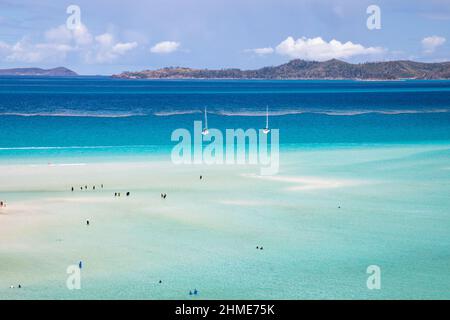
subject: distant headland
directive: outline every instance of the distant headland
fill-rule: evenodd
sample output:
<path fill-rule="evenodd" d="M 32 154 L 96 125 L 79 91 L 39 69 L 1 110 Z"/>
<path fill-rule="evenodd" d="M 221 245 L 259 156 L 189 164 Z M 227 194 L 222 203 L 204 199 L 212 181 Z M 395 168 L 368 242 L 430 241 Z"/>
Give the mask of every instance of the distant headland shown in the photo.
<path fill-rule="evenodd" d="M 63 67 L 58 67 L 50 69 L 34 68 L 20 68 L 4 69 L 0 69 L 0 76 L 77 76 L 77 73 L 67 68 Z"/>
<path fill-rule="evenodd" d="M 256 70 L 226 69 L 212 70 L 214 69 L 197 69 L 181 67 L 170 67 L 154 70 L 147 70 L 132 72 L 129 71 L 114 75 L 111 77 L 125 79 L 281 79 L 343 79 L 366 80 L 389 80 L 412 79 L 450 79 L 450 62 L 430 63 L 424 63 L 405 60 L 381 62 L 371 62 L 354 64 L 335 59 L 321 62 L 296 59 L 287 63 L 277 66 L 264 67 Z"/>
<path fill-rule="evenodd" d="M 277 66 L 270 66 L 252 70 L 243 70 L 235 68 L 223 69 L 199 69 L 183 67 L 167 67 L 155 70 L 127 71 L 112 75 L 113 78 L 126 79 L 256 79 L 281 80 L 285 79 L 330 80 L 395 80 L 410 79 L 429 80 L 450 79 L 450 62 L 425 63 L 406 60 L 379 62 L 370 62 L 354 64 L 335 59 L 321 62 L 296 59 Z M 79 76 L 76 72 L 64 67 L 51 68 L 53 69 L 31 68 L 22 68 L 0 69 L 0 76 Z"/>

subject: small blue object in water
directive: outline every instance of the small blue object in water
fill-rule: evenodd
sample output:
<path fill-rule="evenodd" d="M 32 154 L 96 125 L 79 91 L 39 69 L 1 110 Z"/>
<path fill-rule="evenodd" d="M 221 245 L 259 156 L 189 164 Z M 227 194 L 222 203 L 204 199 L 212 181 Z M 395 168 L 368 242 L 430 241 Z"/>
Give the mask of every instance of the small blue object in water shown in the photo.
<path fill-rule="evenodd" d="M 197 289 L 194 289 L 194 295 L 197 295 L 198 293 Z"/>
<path fill-rule="evenodd" d="M 192 295 L 192 291 L 189 291 L 189 295 Z"/>
<path fill-rule="evenodd" d="M 80 261 L 79 264 L 79 268 L 82 269 L 82 261 Z"/>

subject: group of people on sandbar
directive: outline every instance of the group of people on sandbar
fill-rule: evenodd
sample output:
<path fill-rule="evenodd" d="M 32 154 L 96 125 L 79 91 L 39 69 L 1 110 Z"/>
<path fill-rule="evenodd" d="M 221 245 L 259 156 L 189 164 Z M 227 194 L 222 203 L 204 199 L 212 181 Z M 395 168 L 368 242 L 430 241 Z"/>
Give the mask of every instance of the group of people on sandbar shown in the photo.
<path fill-rule="evenodd" d="M 115 192 L 114 195 L 114 197 L 120 197 L 121 195 L 121 193 L 119 192 Z M 126 195 L 127 197 L 130 196 L 131 193 L 130 192 L 126 192 Z"/>
<path fill-rule="evenodd" d="M 196 289 L 195 288 L 192 292 L 190 289 L 189 294 L 190 295 L 198 295 L 198 290 Z"/>
<path fill-rule="evenodd" d="M 0 208 L 5 207 L 6 207 L 6 202 L 4 201 L 0 201 Z"/>
<path fill-rule="evenodd" d="M 84 186 L 80 186 L 80 190 L 86 190 L 91 189 L 86 185 Z M 92 187 L 92 190 L 96 190 L 96 186 L 94 184 Z M 73 193 L 75 190 L 75 189 L 72 185 L 71 190 Z M 102 190 L 104 186 L 103 185 L 102 183 L 100 186 Z"/>
<path fill-rule="evenodd" d="M 162 199 L 166 199 L 167 195 L 166 193 L 161 193 L 161 197 Z"/>

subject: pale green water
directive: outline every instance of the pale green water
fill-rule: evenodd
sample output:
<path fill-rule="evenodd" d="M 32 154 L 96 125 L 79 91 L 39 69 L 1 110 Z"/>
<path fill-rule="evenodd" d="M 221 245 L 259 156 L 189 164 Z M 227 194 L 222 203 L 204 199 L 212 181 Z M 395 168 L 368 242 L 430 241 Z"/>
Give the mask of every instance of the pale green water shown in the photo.
<path fill-rule="evenodd" d="M 195 299 L 327 299 L 344 298 L 381 299 L 450 299 L 450 143 L 429 143 L 402 145 L 357 145 L 292 147 L 282 153 L 279 176 L 263 179 L 248 175 L 259 172 L 256 167 L 188 166 L 173 167 L 170 163 L 145 161 L 114 163 L 114 156 L 104 166 L 86 161 L 87 165 L 78 167 L 31 167 L 26 164 L 13 167 L 2 164 L 0 174 L 0 198 L 8 198 L 8 208 L 0 213 L 0 299 L 84 299 L 88 298 L 163 299 L 194 299 L 188 295 L 189 290 L 198 289 L 200 293 Z M 66 267 L 83 260 L 82 290 L 69 291 L 66 287 Z M 366 268 L 370 265 L 381 266 L 381 290 L 368 290 Z M 77 185 L 105 183 L 104 190 L 71 193 L 67 191 L 72 184 Z M 301 184 L 301 177 L 314 177 L 312 184 Z M 9 285 L 22 283 L 23 289 L 9 289 Z M 122 197 L 116 200 L 111 194 L 122 190 Z M 161 201 L 159 192 L 167 192 L 168 198 Z M 131 198 L 124 197 L 125 191 L 131 191 Z M 256 245 L 264 245 L 264 250 L 255 250 Z M 199 182 L 199 173 L 206 177 Z M 90 227 L 83 225 L 90 218 Z"/>

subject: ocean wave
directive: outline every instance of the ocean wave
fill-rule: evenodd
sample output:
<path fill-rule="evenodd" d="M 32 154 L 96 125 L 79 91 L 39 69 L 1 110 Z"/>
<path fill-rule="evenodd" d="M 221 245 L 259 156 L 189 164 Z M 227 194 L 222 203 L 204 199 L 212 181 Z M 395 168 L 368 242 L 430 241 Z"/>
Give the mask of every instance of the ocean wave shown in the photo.
<path fill-rule="evenodd" d="M 167 116 L 180 115 L 193 114 L 202 113 L 202 111 L 200 110 L 175 110 L 173 111 L 158 111 L 153 113 L 153 115 L 158 116 Z M 210 113 L 209 111 L 208 113 Z M 211 113 L 213 113 L 212 111 Z"/>
<path fill-rule="evenodd" d="M 0 112 L 0 116 L 38 117 L 81 117 L 104 118 L 117 118 L 142 117 L 151 115 L 161 117 L 165 117 L 181 115 L 202 114 L 204 110 L 198 109 L 191 109 L 187 110 L 162 110 L 151 113 L 139 112 L 119 112 L 115 113 L 99 112 L 39 112 L 31 113 L 9 112 Z M 450 109 L 444 108 L 438 109 L 353 109 L 349 110 L 341 109 L 332 110 L 304 109 L 282 109 L 269 111 L 269 116 L 284 116 L 304 114 L 320 114 L 332 116 L 352 116 L 368 114 L 381 114 L 388 115 L 411 114 L 449 113 Z M 208 114 L 233 117 L 262 117 L 266 115 L 265 110 L 256 111 L 245 109 L 239 110 L 208 110 Z"/>
<path fill-rule="evenodd" d="M 82 117 L 105 118 L 122 118 L 142 116 L 148 116 L 144 113 L 135 113 L 131 112 L 127 113 L 102 113 L 82 112 L 78 113 L 74 112 L 42 112 L 30 113 L 8 112 L 0 112 L 0 116 L 9 116 L 32 117 Z"/>
<path fill-rule="evenodd" d="M 350 116 L 368 114 L 384 114 L 388 115 L 407 114 L 437 113 L 446 113 L 450 112 L 450 109 L 432 109 L 424 110 L 410 109 L 388 110 L 329 110 L 295 109 L 290 110 L 283 110 L 269 111 L 269 116 L 282 116 L 302 114 L 321 114 L 333 116 Z M 224 116 L 230 116 L 261 117 L 266 115 L 266 111 L 213 111 L 208 113 L 216 114 Z"/>

